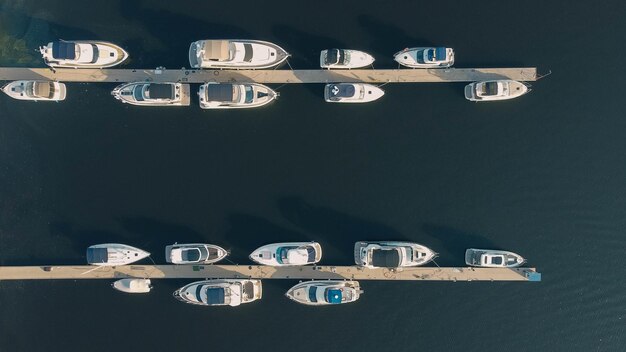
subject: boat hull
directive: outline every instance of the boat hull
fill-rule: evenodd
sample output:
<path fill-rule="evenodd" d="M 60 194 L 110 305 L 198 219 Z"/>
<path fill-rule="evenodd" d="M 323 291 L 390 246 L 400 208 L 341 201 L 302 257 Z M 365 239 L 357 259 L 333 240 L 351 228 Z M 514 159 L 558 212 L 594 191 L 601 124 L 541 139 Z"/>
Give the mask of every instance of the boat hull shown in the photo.
<path fill-rule="evenodd" d="M 115 243 L 108 243 L 104 244 L 100 244 L 91 246 L 87 248 L 87 260 L 90 265 L 103 266 L 112 266 L 127 265 L 148 257 L 150 253 L 135 247 L 123 244 Z"/>
<path fill-rule="evenodd" d="M 117 45 L 109 42 L 99 41 L 93 41 L 87 40 L 85 41 L 71 41 L 51 42 L 39 49 L 46 64 L 51 67 L 76 68 L 107 68 L 116 66 L 122 63 L 128 59 L 129 55 L 124 49 Z M 72 43 L 81 47 L 96 47 L 99 57 L 86 62 L 82 62 L 77 59 L 69 59 L 55 58 L 53 52 L 53 45 L 59 45 L 59 43 Z M 97 52 L 94 50 L 92 54 Z"/>
<path fill-rule="evenodd" d="M 202 306 L 238 306 L 242 304 L 253 302 L 262 298 L 262 285 L 260 280 L 246 279 L 231 279 L 227 280 L 207 280 L 194 282 L 184 286 L 174 292 L 173 296 L 178 300 L 185 303 Z M 234 284 L 241 288 L 240 292 L 234 292 L 234 296 L 238 299 L 235 301 L 216 303 L 209 303 L 198 301 L 193 295 L 202 290 L 211 289 L 222 289 L 230 286 Z"/>
<path fill-rule="evenodd" d="M 323 306 L 350 303 L 354 302 L 359 299 L 362 293 L 358 281 L 347 281 L 330 280 L 326 281 L 313 281 L 303 282 L 296 285 L 289 289 L 285 295 L 290 299 L 301 304 L 313 306 Z M 317 290 L 322 290 L 322 292 L 329 292 L 326 290 L 340 290 L 342 296 L 340 301 L 330 302 L 326 299 L 319 299 L 319 294 L 316 294 Z M 316 292 L 311 293 L 312 287 L 315 287 Z M 315 301 L 311 300 L 313 296 Z"/>
<path fill-rule="evenodd" d="M 526 261 L 521 255 L 507 251 L 484 249 L 479 249 L 471 248 L 466 250 L 465 255 L 465 261 L 467 265 L 478 267 L 488 267 L 492 268 L 496 267 L 511 268 L 518 267 L 524 264 Z M 495 264 L 492 258 L 501 258 Z"/>
<path fill-rule="evenodd" d="M 396 241 L 361 241 L 355 243 L 354 252 L 354 258 L 357 265 L 369 268 L 381 267 L 374 265 L 367 260 L 367 256 L 363 254 L 363 251 L 369 252 L 374 249 L 392 249 L 400 247 L 410 247 L 414 253 L 419 253 L 418 258 L 410 258 L 406 261 L 402 261 L 396 268 L 407 267 L 415 267 L 427 264 L 436 258 L 437 254 L 436 252 L 429 248 L 420 244 L 412 242 Z"/>
<path fill-rule="evenodd" d="M 229 254 L 226 250 L 219 246 L 210 244 L 196 243 L 191 244 L 178 244 L 170 245 L 165 247 L 165 258 L 168 263 L 179 264 L 212 264 L 217 262 L 225 258 Z M 198 248 L 200 247 L 205 248 L 209 253 L 212 251 L 217 252 L 217 256 L 212 259 L 210 255 L 206 260 L 190 261 L 180 261 L 173 259 L 172 250 L 188 248 Z"/>
<path fill-rule="evenodd" d="M 166 82 L 164 83 L 160 83 L 157 85 L 166 85 L 164 84 L 172 85 L 173 89 L 173 97 L 158 99 L 146 99 L 142 96 L 139 101 L 134 94 L 136 87 L 148 85 L 152 83 L 142 82 L 130 82 L 132 83 L 127 83 L 117 86 L 111 93 L 112 96 L 123 103 L 139 106 L 188 106 L 190 103 L 190 85 L 188 84 Z"/>
<path fill-rule="evenodd" d="M 315 264 L 321 260 L 322 256 L 322 249 L 320 244 L 316 242 L 287 242 L 283 243 L 277 243 L 265 245 L 258 248 L 250 254 L 249 258 L 258 264 L 272 266 L 289 266 L 308 265 Z M 314 252 L 314 258 L 309 262 L 301 264 L 296 264 L 282 263 L 278 261 L 276 254 L 279 248 L 286 248 L 284 247 L 308 248 L 312 248 Z"/>
<path fill-rule="evenodd" d="M 152 288 L 150 279 L 122 279 L 115 281 L 112 285 L 112 287 L 117 290 L 122 292 L 134 294 L 141 293 L 146 293 L 150 292 L 151 288 Z"/>
<path fill-rule="evenodd" d="M 492 81 L 474 82 L 467 85 L 464 90 L 465 98 L 470 101 L 476 102 L 495 101 L 503 101 L 517 98 L 530 92 L 530 90 L 527 85 L 521 82 L 512 80 L 496 80 Z M 493 83 L 497 83 L 499 82 L 506 85 L 506 95 L 485 96 L 481 96 L 478 91 L 478 87 L 480 84 Z"/>
<path fill-rule="evenodd" d="M 373 56 L 365 52 L 357 50 L 345 49 L 341 49 L 350 53 L 350 60 L 348 64 L 326 64 L 326 57 L 328 50 L 321 51 L 320 56 L 320 67 L 328 69 L 352 69 L 366 67 L 370 66 L 374 63 L 375 59 Z"/>
<path fill-rule="evenodd" d="M 435 49 L 432 47 L 414 47 L 412 48 L 407 48 L 394 54 L 394 60 L 401 65 L 412 68 L 446 68 L 451 67 L 454 63 L 454 50 L 451 48 L 445 48 L 446 56 L 445 60 L 438 62 L 420 62 L 420 57 L 422 57 L 424 50 Z"/>
<path fill-rule="evenodd" d="M 244 83 L 240 84 L 222 83 L 209 82 L 200 86 L 198 93 L 200 107 L 203 109 L 234 109 L 257 108 L 267 105 L 278 98 L 278 93 L 264 85 L 256 83 Z M 247 86 L 252 90 L 253 100 L 250 102 L 245 101 L 245 98 L 238 101 L 226 101 L 213 99 L 207 95 L 210 85 L 233 86 L 237 86 L 240 91 L 245 90 Z"/>
<path fill-rule="evenodd" d="M 222 39 L 220 40 L 201 40 L 191 43 L 189 53 L 189 60 L 192 68 L 211 69 L 244 69 L 248 70 L 274 68 L 284 63 L 290 55 L 283 49 L 279 46 L 270 42 L 257 40 L 237 40 Z M 232 57 L 212 59 L 205 57 L 204 52 L 211 49 L 206 47 L 213 45 L 220 46 L 227 43 L 227 50 Z M 246 58 L 247 53 L 237 54 L 243 50 L 251 50 L 257 53 L 262 53 L 256 57 Z"/>
<path fill-rule="evenodd" d="M 346 103 L 350 104 L 359 103 L 368 103 L 379 99 L 383 97 L 385 93 L 381 88 L 370 84 L 362 83 L 338 83 L 334 84 L 326 84 L 324 91 L 324 98 L 327 103 Z M 351 86 L 355 94 L 350 97 L 341 96 L 340 92 Z"/>
<path fill-rule="evenodd" d="M 56 102 L 65 100 L 66 96 L 66 88 L 65 84 L 59 82 L 43 81 L 37 81 L 21 80 L 19 81 L 9 82 L 1 88 L 3 92 L 13 99 L 31 101 L 52 101 Z M 47 97 L 36 96 L 29 92 L 34 84 L 45 84 L 50 85 L 49 91 L 51 95 Z"/>

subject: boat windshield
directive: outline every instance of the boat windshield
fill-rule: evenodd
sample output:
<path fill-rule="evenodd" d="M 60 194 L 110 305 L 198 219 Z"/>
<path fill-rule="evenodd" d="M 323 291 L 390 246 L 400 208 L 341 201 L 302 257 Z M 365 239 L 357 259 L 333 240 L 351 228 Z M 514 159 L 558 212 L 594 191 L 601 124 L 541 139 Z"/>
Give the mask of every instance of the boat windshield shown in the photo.
<path fill-rule="evenodd" d="M 250 104 L 253 103 L 254 99 L 254 92 L 252 86 L 246 85 L 245 88 L 245 102 L 246 104 Z"/>
<path fill-rule="evenodd" d="M 349 61 L 349 54 L 347 51 L 340 49 L 330 49 L 327 51 L 326 58 L 326 63 L 329 65 L 335 65 L 333 64 L 343 65 L 347 64 Z"/>
<path fill-rule="evenodd" d="M 309 298 L 310 302 L 317 302 L 317 287 L 314 286 L 309 288 Z"/>
<path fill-rule="evenodd" d="M 144 101 L 144 88 L 146 88 L 146 85 L 136 85 L 133 91 L 133 96 L 136 101 Z"/>
<path fill-rule="evenodd" d="M 244 44 L 244 56 L 243 60 L 246 62 L 251 62 L 253 57 L 253 48 L 251 44 L 245 43 Z"/>
<path fill-rule="evenodd" d="M 200 260 L 201 256 L 201 251 L 197 248 L 193 248 L 189 249 L 186 249 L 182 250 L 181 256 L 184 261 L 196 261 Z"/>
<path fill-rule="evenodd" d="M 498 83 L 496 82 L 484 82 L 482 85 L 481 90 L 480 92 L 482 96 L 494 96 L 498 94 Z"/>
<path fill-rule="evenodd" d="M 226 298 L 226 289 L 221 287 L 210 287 L 206 289 L 206 303 L 212 305 L 218 305 L 225 304 Z M 200 293 L 201 287 L 197 288 L 197 295 L 201 294 Z"/>
<path fill-rule="evenodd" d="M 288 262 L 288 255 L 289 251 L 293 249 L 297 249 L 297 247 L 291 246 L 287 246 L 283 247 L 279 247 L 277 251 L 276 259 L 278 263 L 283 264 L 289 263 Z"/>
<path fill-rule="evenodd" d="M 55 91 L 54 83 L 50 82 L 36 82 L 32 83 L 32 96 L 41 98 L 45 98 L 50 99 L 54 97 Z"/>

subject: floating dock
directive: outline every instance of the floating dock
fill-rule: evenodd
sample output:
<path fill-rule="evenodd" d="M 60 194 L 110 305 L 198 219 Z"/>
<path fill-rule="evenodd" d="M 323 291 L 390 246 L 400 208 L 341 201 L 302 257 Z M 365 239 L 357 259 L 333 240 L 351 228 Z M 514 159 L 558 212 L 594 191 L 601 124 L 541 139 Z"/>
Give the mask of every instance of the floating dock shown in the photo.
<path fill-rule="evenodd" d="M 226 279 L 243 278 L 266 279 L 284 279 L 305 280 L 309 279 L 324 280 L 332 279 L 369 280 L 426 281 L 541 281 L 541 274 L 536 272 L 535 268 L 512 268 L 434 267 L 419 267 L 396 269 L 377 268 L 371 269 L 355 266 L 314 266 L 274 267 L 257 265 L 127 265 L 114 267 L 78 266 L 8 266 L 0 267 L 0 281 L 7 280 L 111 279 L 132 278 L 167 279 Z"/>
<path fill-rule="evenodd" d="M 470 82 L 501 79 L 508 79 L 520 81 L 534 81 L 538 79 L 536 67 L 516 68 L 460 68 L 438 69 L 371 69 L 337 70 L 213 70 L 169 69 L 84 69 L 58 68 L 54 70 L 47 68 L 6 68 L 0 68 L 0 81 L 29 80 L 49 80 L 63 82 L 133 82 L 137 81 L 203 83 L 207 82 L 234 83 L 244 82 L 277 84 L 296 83 L 337 83 L 341 82 L 350 83 L 360 82 L 369 83 L 407 83 L 430 82 Z"/>

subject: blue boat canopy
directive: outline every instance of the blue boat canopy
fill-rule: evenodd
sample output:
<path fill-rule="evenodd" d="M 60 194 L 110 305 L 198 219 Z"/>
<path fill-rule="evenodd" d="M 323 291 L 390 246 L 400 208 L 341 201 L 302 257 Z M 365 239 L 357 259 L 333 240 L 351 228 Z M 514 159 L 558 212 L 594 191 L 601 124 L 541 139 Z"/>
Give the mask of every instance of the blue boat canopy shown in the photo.
<path fill-rule="evenodd" d="M 88 248 L 86 253 L 87 257 L 87 263 L 92 264 L 107 263 L 108 259 L 108 252 L 106 248 L 90 248 L 92 247 Z"/>
<path fill-rule="evenodd" d="M 447 56 L 446 53 L 446 48 L 444 47 L 437 47 L 435 50 L 435 55 L 437 60 L 445 60 Z"/>
<path fill-rule="evenodd" d="M 328 303 L 333 304 L 338 304 L 342 302 L 342 291 L 339 289 L 328 289 L 327 292 L 327 299 Z"/>
<path fill-rule="evenodd" d="M 52 43 L 52 52 L 53 58 L 58 59 L 63 59 L 74 60 L 76 57 L 75 48 L 76 44 L 71 42 L 60 41 Z"/>
<path fill-rule="evenodd" d="M 207 300 L 206 304 L 224 304 L 225 300 L 225 295 L 224 288 L 207 288 L 206 292 Z"/>
<path fill-rule="evenodd" d="M 354 96 L 355 94 L 355 90 L 354 85 L 350 84 L 336 84 L 338 85 L 333 85 L 329 87 L 330 89 L 330 94 L 332 97 L 343 98 L 349 98 Z"/>

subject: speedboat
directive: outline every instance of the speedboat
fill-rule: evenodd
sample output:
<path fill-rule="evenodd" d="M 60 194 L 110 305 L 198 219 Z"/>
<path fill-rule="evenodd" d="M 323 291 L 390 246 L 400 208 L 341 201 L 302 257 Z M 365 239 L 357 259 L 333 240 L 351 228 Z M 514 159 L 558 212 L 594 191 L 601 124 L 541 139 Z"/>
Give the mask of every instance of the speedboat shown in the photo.
<path fill-rule="evenodd" d="M 206 109 L 220 109 L 243 108 L 251 108 L 263 106 L 277 98 L 278 93 L 268 87 L 261 84 L 253 83 L 223 83 L 209 82 L 200 86 L 198 94 L 201 108 Z"/>
<path fill-rule="evenodd" d="M 320 244 L 316 242 L 288 242 L 286 243 L 277 243 L 265 245 L 257 249 L 250 254 L 250 259 L 262 265 L 277 266 L 289 266 L 315 264 L 321 260 L 322 254 L 322 249 Z"/>
<path fill-rule="evenodd" d="M 359 83 L 334 83 L 325 85 L 324 96 L 326 102 L 335 103 L 364 103 L 376 100 L 382 97 L 386 93 L 380 88 L 371 84 Z"/>
<path fill-rule="evenodd" d="M 143 106 L 185 106 L 189 105 L 190 88 L 189 84 L 175 83 L 159 83 L 137 82 L 133 82 L 120 85 L 114 89 L 111 93 L 114 97 L 124 103 Z"/>
<path fill-rule="evenodd" d="M 127 265 L 148 257 L 150 253 L 145 251 L 128 245 L 115 243 L 103 244 L 93 245 L 87 248 L 86 255 L 88 264 L 102 266 L 110 266 Z"/>
<path fill-rule="evenodd" d="M 530 90 L 526 84 L 512 80 L 495 80 L 491 81 L 474 82 L 465 86 L 465 99 L 476 102 L 483 101 L 495 101 L 513 99 L 528 93 Z"/>
<path fill-rule="evenodd" d="M 387 268 L 414 267 L 423 265 L 429 262 L 435 258 L 437 254 L 432 250 L 425 246 L 411 242 L 387 241 L 381 241 L 377 242 L 355 242 L 354 255 L 356 264 L 368 268 L 376 268 L 378 267 Z"/>
<path fill-rule="evenodd" d="M 62 83 L 51 81 L 35 81 L 22 80 L 18 81 L 14 81 L 7 84 L 2 87 L 2 91 L 12 98 L 20 100 L 41 101 L 63 101 L 66 97 L 66 86 Z"/>
<path fill-rule="evenodd" d="M 329 49 L 325 50 L 322 50 L 320 56 L 320 67 L 330 69 L 348 69 L 365 67 L 372 65 L 375 60 L 373 56 L 365 52 L 347 49 Z"/>
<path fill-rule="evenodd" d="M 186 303 L 205 306 L 239 306 L 240 304 L 249 303 L 262 297 L 262 288 L 260 280 L 244 279 L 229 279 L 227 280 L 209 280 L 193 282 L 175 291 L 172 295 L 177 299 Z"/>
<path fill-rule="evenodd" d="M 225 249 L 215 245 L 209 244 L 193 243 L 195 244 L 177 244 L 166 246 L 165 251 L 165 255 L 167 263 L 180 264 L 194 264 L 198 263 L 205 264 L 211 264 L 219 261 L 226 257 L 228 253 Z"/>
<path fill-rule="evenodd" d="M 112 285 L 113 288 L 122 292 L 129 293 L 148 293 L 152 288 L 151 284 L 151 280 L 149 279 L 125 278 L 127 279 L 122 279 L 115 281 Z"/>
<path fill-rule="evenodd" d="M 58 41 L 51 42 L 46 45 L 39 48 L 46 64 L 52 67 L 81 68 L 104 68 L 116 66 L 126 60 L 129 56 L 127 52 L 119 46 L 112 43 L 100 41 Z"/>
<path fill-rule="evenodd" d="M 192 68 L 231 69 L 265 69 L 274 67 L 286 61 L 289 55 L 286 51 L 277 45 L 269 42 L 256 40 L 199 40 L 190 44 L 189 59 Z"/>
<path fill-rule="evenodd" d="M 292 300 L 305 305 L 331 305 L 349 303 L 356 301 L 363 292 L 360 288 L 358 281 L 347 281 L 330 280 L 326 281 L 310 281 L 297 284 L 287 291 L 286 296 Z"/>
<path fill-rule="evenodd" d="M 465 251 L 465 261 L 467 265 L 479 267 L 503 267 L 508 268 L 517 267 L 525 263 L 525 259 L 518 254 L 511 252 L 499 250 L 477 249 L 470 248 Z"/>
<path fill-rule="evenodd" d="M 413 48 L 407 48 L 394 54 L 394 60 L 401 64 L 401 65 L 413 68 L 446 68 L 452 66 L 454 63 L 454 52 L 452 48 L 438 47 L 415 47 Z"/>

